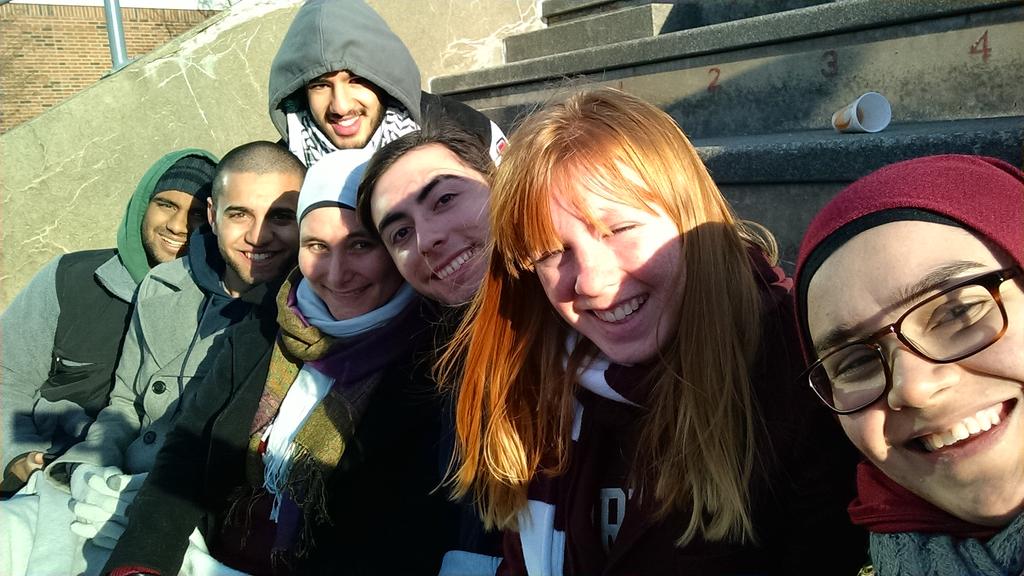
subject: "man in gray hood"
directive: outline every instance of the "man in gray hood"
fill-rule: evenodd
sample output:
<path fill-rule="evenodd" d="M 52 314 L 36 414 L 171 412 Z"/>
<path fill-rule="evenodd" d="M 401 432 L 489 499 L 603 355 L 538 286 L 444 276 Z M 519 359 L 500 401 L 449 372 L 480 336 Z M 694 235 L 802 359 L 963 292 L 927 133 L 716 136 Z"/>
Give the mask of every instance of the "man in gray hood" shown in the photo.
<path fill-rule="evenodd" d="M 443 117 L 460 124 L 487 144 L 496 163 L 507 142 L 500 128 L 480 113 L 460 102 L 421 91 L 419 69 L 405 45 L 390 29 L 384 20 L 362 0 L 308 0 L 299 9 L 273 61 L 269 82 L 269 110 L 272 121 L 291 151 L 309 167 L 323 156 L 338 149 L 369 147 L 376 150 L 400 136 L 418 129 L 425 122 L 433 122 Z"/>

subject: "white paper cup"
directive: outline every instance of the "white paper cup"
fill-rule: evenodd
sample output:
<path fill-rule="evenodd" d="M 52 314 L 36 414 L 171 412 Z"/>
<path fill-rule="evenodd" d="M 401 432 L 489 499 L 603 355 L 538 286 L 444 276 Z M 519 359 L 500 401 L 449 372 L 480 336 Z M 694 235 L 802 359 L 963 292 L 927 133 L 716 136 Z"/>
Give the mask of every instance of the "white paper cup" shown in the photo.
<path fill-rule="evenodd" d="M 887 127 L 891 120 L 891 106 L 885 97 L 876 92 L 866 92 L 851 103 L 834 113 L 831 120 L 834 129 L 843 133 L 877 133 Z"/>

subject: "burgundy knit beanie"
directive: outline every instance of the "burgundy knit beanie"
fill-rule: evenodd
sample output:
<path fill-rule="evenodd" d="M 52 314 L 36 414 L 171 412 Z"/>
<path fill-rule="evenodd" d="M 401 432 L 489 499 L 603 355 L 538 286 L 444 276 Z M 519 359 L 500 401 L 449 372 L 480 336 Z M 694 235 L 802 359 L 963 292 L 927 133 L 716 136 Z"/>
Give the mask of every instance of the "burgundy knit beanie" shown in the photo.
<path fill-rule="evenodd" d="M 1019 265 L 1024 266 L 1024 173 L 1004 161 L 987 157 L 960 155 L 939 155 L 900 162 L 880 169 L 856 181 L 833 198 L 814 218 L 801 243 L 796 266 L 796 308 L 805 350 L 813 350 L 806 327 L 806 292 L 811 279 L 825 260 L 846 242 L 863 231 L 892 221 L 923 220 L 961 226 L 1002 249 Z"/>

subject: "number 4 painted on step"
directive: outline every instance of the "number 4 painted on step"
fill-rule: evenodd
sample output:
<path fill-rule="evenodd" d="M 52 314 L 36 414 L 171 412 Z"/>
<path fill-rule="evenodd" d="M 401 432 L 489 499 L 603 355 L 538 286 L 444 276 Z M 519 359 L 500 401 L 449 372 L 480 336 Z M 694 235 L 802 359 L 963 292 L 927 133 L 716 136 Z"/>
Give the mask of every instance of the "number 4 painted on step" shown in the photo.
<path fill-rule="evenodd" d="M 987 29 L 979 39 L 972 44 L 968 54 L 975 55 L 981 55 L 983 62 L 987 62 L 992 51 L 989 45 L 988 32 Z"/>

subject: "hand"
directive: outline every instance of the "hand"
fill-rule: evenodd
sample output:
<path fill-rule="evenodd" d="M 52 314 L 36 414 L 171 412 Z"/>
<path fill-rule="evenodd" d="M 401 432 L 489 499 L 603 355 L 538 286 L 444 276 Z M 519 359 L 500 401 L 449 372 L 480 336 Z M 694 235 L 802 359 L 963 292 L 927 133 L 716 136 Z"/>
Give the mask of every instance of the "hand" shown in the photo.
<path fill-rule="evenodd" d="M 9 469 L 22 483 L 27 482 L 32 473 L 44 467 L 43 452 L 30 452 L 12 463 Z"/>
<path fill-rule="evenodd" d="M 106 548 L 113 548 L 128 523 L 126 511 L 148 474 L 125 475 L 116 467 L 103 468 L 85 464 L 77 466 L 73 474 L 71 486 L 72 497 L 70 505 L 76 519 L 71 523 L 71 531 L 85 538 L 92 539 L 92 544 Z"/>
<path fill-rule="evenodd" d="M 107 516 L 94 521 L 85 519 L 93 513 L 83 508 L 90 508 L 88 504 L 78 503 L 73 508 L 76 518 L 70 525 L 71 532 L 86 539 L 91 544 L 98 547 L 113 550 L 120 537 L 126 529 L 127 519 L 121 520 Z"/>

